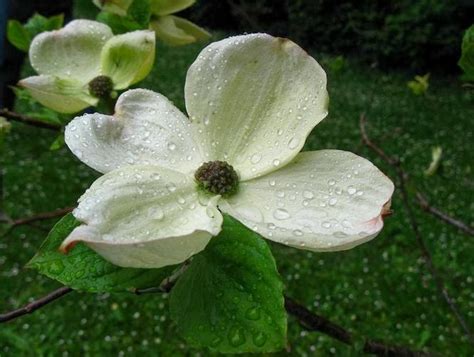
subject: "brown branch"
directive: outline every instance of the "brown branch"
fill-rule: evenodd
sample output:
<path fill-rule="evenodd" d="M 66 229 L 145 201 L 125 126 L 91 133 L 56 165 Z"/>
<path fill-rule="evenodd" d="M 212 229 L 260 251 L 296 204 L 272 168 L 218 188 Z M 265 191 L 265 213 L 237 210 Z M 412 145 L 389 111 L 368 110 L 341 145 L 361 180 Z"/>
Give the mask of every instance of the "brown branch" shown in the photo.
<path fill-rule="evenodd" d="M 11 121 L 15 121 L 40 128 L 48 129 L 50 130 L 59 131 L 62 127 L 60 124 L 48 123 L 29 116 L 14 112 L 6 108 L 0 110 L 0 116 L 4 116 L 6 118 Z"/>
<path fill-rule="evenodd" d="M 3 323 L 31 313 L 37 310 L 73 291 L 71 288 L 64 286 L 52 292 L 47 295 L 24 306 L 20 308 L 0 315 L 0 323 Z"/>
<path fill-rule="evenodd" d="M 285 296 L 285 307 L 288 313 L 295 317 L 304 328 L 310 331 L 317 331 L 325 334 L 341 342 L 350 346 L 354 346 L 356 342 L 352 333 L 341 326 L 331 321 L 324 317 L 312 312 L 289 297 Z M 364 338 L 363 352 L 373 354 L 380 356 L 404 356 L 408 357 L 421 356 L 430 356 L 429 353 L 418 351 L 414 351 L 404 346 L 400 346 L 388 345 L 382 342 L 373 340 L 368 338 Z"/>
<path fill-rule="evenodd" d="M 440 293 L 443 297 L 453 314 L 464 331 L 471 344 L 474 345 L 474 337 L 468 324 L 460 312 L 456 302 L 450 295 L 441 276 L 434 264 L 431 254 L 426 245 L 420 231 L 418 223 L 411 205 L 406 186 L 409 175 L 404 170 L 399 159 L 394 158 L 387 154 L 369 138 L 366 129 L 366 118 L 364 114 L 360 115 L 360 129 L 363 142 L 376 153 L 385 161 L 395 169 L 399 183 L 399 187 L 402 197 L 402 201 L 408 216 L 411 228 L 414 234 L 425 264 L 431 274 Z"/>
<path fill-rule="evenodd" d="M 418 191 L 416 194 L 420 207 L 425 211 L 431 214 L 441 220 L 455 227 L 460 230 L 469 235 L 474 236 L 474 229 L 465 223 L 457 219 L 450 216 L 444 212 L 435 207 L 431 206 L 425 196 Z"/>
<path fill-rule="evenodd" d="M 65 207 L 67 208 L 60 209 L 53 211 L 39 213 L 32 216 L 18 219 L 12 221 L 11 223 L 13 227 L 19 226 L 21 225 L 30 224 L 39 221 L 46 220 L 63 216 L 68 213 L 72 212 L 74 208 L 75 207 Z"/>

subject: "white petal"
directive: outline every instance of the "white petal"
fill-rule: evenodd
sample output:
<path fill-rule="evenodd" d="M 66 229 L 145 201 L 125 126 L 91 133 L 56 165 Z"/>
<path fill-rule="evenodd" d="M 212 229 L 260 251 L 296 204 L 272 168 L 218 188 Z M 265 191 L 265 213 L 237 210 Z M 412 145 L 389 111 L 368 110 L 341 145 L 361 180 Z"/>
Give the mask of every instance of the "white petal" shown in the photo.
<path fill-rule="evenodd" d="M 216 207 L 217 196 L 204 204 L 199 201 L 195 183 L 193 178 L 178 172 L 154 166 L 130 166 L 110 172 L 98 179 L 80 199 L 78 207 L 73 212 L 74 216 L 85 224 L 75 229 L 62 244 L 62 250 L 66 251 L 77 242 L 82 241 L 112 263 L 123 267 L 152 268 L 181 263 L 192 255 L 202 250 L 213 236 L 219 233 L 222 223 L 222 216 Z"/>
<path fill-rule="evenodd" d="M 394 187 L 392 182 L 369 161 L 349 152 L 334 150 L 323 150 L 312 152 L 304 152 L 298 155 L 293 162 L 273 173 L 241 184 L 239 193 L 218 205 L 223 211 L 233 216 L 251 229 L 255 230 L 268 239 L 298 248 L 319 251 L 332 251 L 348 249 L 374 238 L 381 230 L 383 226 L 382 216 L 388 210 Z"/>
<path fill-rule="evenodd" d="M 87 20 L 74 20 L 68 24 L 62 29 L 48 32 L 44 32 L 35 37 L 32 42 L 29 53 L 30 60 L 33 67 L 39 74 L 51 75 L 75 79 L 83 83 L 87 83 L 96 76 L 100 74 L 100 56 L 102 48 L 107 41 L 113 36 L 111 29 L 107 26 L 98 22 Z"/>
<path fill-rule="evenodd" d="M 109 76 L 113 81 L 115 89 L 123 89 L 129 87 L 130 85 L 138 82 L 147 76 L 152 68 L 155 56 L 155 35 L 153 31 L 143 30 L 145 31 L 135 31 L 115 36 L 107 42 L 102 52 L 101 60 L 102 66 L 102 74 Z"/>
<path fill-rule="evenodd" d="M 201 127 L 208 145 L 207 152 L 212 160 L 224 160 L 233 165 L 243 180 L 260 176 L 284 165 L 297 155 L 313 127 L 327 115 L 326 75 L 320 65 L 302 49 L 287 39 L 277 38 L 264 34 L 253 34 L 244 36 L 232 37 L 212 44 L 203 50 L 188 72 L 185 91 L 187 109 L 191 119 Z"/>
<path fill-rule="evenodd" d="M 63 113 L 76 113 L 90 106 L 97 105 L 98 99 L 90 96 L 87 89 L 78 81 L 71 79 L 60 78 L 48 75 L 34 76 L 28 77 L 19 81 L 18 85 L 28 90 L 32 97 L 45 106 L 58 112 Z"/>
<path fill-rule="evenodd" d="M 192 173 L 199 167 L 202 161 L 199 149 L 193 138 L 191 123 L 173 104 L 160 94 L 148 90 L 137 89 L 127 91 L 120 96 L 117 102 L 114 117 L 100 114 L 88 114 L 76 118 L 66 127 L 65 134 L 66 143 L 74 154 L 82 161 L 92 168 L 104 173 L 126 165 L 153 164 L 183 172 Z"/>
<path fill-rule="evenodd" d="M 150 10 L 153 15 L 163 16 L 178 12 L 187 8 L 193 5 L 196 0 L 150 0 Z"/>
<path fill-rule="evenodd" d="M 162 41 L 172 46 L 178 46 L 190 44 L 202 40 L 206 40 L 211 37 L 210 33 L 193 23 L 183 18 L 171 15 L 161 16 L 150 22 L 150 28 L 154 30 L 158 38 Z"/>

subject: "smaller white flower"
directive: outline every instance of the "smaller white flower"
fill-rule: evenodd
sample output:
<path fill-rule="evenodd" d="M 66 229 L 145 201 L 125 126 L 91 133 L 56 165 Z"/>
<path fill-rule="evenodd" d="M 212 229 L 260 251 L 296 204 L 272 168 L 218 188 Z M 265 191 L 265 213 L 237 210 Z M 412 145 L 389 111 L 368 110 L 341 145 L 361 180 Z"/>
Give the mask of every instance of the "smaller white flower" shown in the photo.
<path fill-rule="evenodd" d="M 254 34 L 229 38 L 212 44 L 203 50 L 188 71 L 185 90 L 186 105 L 190 120 L 160 94 L 141 89 L 130 90 L 118 98 L 115 115 L 88 114 L 73 120 L 66 128 L 65 139 L 72 152 L 86 164 L 105 174 L 95 182 L 81 198 L 73 214 L 82 224 L 66 238 L 61 247 L 65 251 L 76 242 L 82 241 L 114 264 L 126 267 L 152 268 L 179 263 L 205 248 L 211 238 L 220 232 L 223 219 L 221 212 L 225 212 L 268 239 L 294 247 L 316 251 L 332 251 L 352 248 L 375 237 L 383 227 L 382 217 L 388 208 L 394 187 L 391 181 L 370 162 L 350 152 L 335 150 L 300 152 L 309 133 L 327 114 L 326 74 L 318 63 L 293 42 L 263 34 Z"/>
<path fill-rule="evenodd" d="M 75 113 L 88 107 L 97 105 L 100 98 L 109 96 L 113 90 L 123 90 L 146 77 L 152 68 L 155 54 L 155 37 L 152 31 L 136 31 L 120 35 L 114 36 L 110 28 L 102 23 L 86 20 L 74 20 L 59 30 L 41 33 L 33 39 L 29 52 L 30 63 L 39 75 L 20 80 L 19 85 L 27 89 L 36 100 L 48 107 L 61 113 Z"/>

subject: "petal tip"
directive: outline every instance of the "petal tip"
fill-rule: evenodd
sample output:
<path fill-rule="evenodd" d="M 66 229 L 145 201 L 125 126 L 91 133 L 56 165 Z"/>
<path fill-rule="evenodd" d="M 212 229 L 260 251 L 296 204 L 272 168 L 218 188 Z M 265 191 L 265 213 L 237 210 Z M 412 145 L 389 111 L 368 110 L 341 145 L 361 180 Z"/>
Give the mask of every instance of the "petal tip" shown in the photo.
<path fill-rule="evenodd" d="M 63 254 L 67 254 L 76 246 L 79 241 L 75 240 L 73 241 L 69 241 L 66 239 L 60 246 L 58 250 Z"/>

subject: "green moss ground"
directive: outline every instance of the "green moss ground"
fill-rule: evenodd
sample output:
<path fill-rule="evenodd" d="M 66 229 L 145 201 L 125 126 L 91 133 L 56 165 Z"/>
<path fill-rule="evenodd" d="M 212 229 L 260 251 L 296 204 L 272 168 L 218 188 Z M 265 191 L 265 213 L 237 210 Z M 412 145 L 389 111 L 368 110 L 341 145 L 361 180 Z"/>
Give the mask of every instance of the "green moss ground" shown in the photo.
<path fill-rule="evenodd" d="M 272 245 L 288 295 L 361 335 L 418 348 L 425 347 L 446 356 L 467 356 L 473 353 L 456 321 L 435 288 L 434 283 L 421 261 L 421 257 L 397 192 L 393 203 L 394 215 L 387 220 L 383 233 L 372 242 L 346 252 L 318 254 Z M 427 96 L 416 97 L 406 88 L 407 74 L 385 73 L 350 62 L 347 68 L 339 72 L 329 72 L 330 114 L 310 135 L 305 149 L 336 148 L 353 151 L 372 160 L 393 177 L 393 171 L 361 145 L 358 121 L 360 112 L 367 112 L 372 137 L 380 142 L 387 152 L 398 155 L 420 189 L 426 192 L 433 204 L 472 224 L 474 178 L 472 172 L 472 127 L 474 95 L 462 88 L 456 78 L 438 78 L 434 72 Z M 166 296 L 94 295 L 74 293 L 33 314 L 0 326 L 0 355 L 123 355 L 208 355 L 207 351 L 189 350 L 169 320 Z M 4 210 L 14 218 L 72 205 L 98 175 L 74 158 L 65 147 L 54 153 L 47 149 L 56 136 L 51 132 L 15 124 L 0 159 L 4 172 Z M 30 297 L 42 295 L 59 285 L 23 267 L 34 254 L 54 221 L 38 223 L 36 227 L 20 227 L 0 239 L 0 310 L 9 310 L 27 302 Z M 422 233 L 449 288 L 470 323 L 474 327 L 474 240 L 419 212 Z M 202 48 L 203 44 L 178 48 L 158 47 L 156 65 L 149 78 L 139 85 L 163 93 L 184 110 L 183 89 L 186 70 Z M 355 356 L 361 353 L 320 334 L 305 332 L 290 318 L 289 333 L 289 348 L 294 355 L 322 355 Z M 431 148 L 437 145 L 444 148 L 442 166 L 437 175 L 427 178 L 422 173 L 431 161 Z"/>

